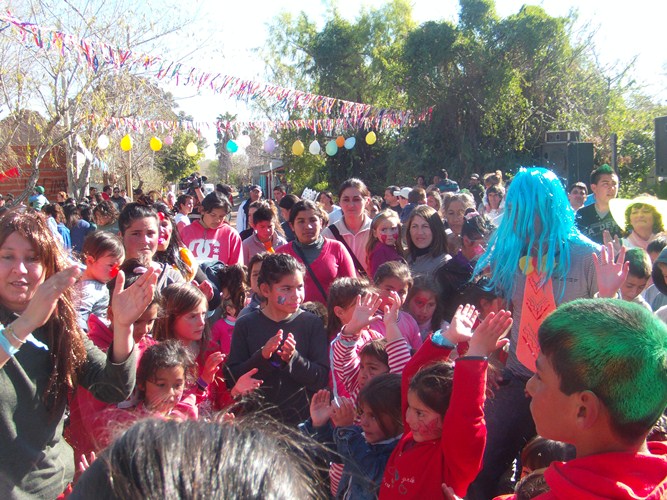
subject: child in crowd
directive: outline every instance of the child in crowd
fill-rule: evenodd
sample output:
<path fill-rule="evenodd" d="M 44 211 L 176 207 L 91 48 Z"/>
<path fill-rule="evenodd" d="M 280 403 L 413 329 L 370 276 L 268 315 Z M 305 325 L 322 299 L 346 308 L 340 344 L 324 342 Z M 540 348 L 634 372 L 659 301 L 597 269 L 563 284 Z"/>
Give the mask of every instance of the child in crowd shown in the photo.
<path fill-rule="evenodd" d="M 345 462 L 341 478 L 335 494 L 335 498 L 372 499 L 377 498 L 378 491 L 388 459 L 403 433 L 403 426 L 401 414 L 401 375 L 385 373 L 377 376 L 368 382 L 358 395 L 358 406 L 345 397 L 331 402 L 329 392 L 325 390 L 316 393 L 311 402 L 311 421 L 316 438 L 334 442 L 338 454 Z M 330 419 L 335 426 L 335 431 L 328 423 Z"/>
<path fill-rule="evenodd" d="M 544 500 L 564 498 L 631 498 L 658 499 L 667 496 L 667 445 L 663 442 L 647 442 L 646 437 L 667 406 L 667 327 L 653 315 L 638 305 L 612 299 L 589 299 L 572 301 L 561 306 L 544 320 L 538 331 L 540 352 L 537 362 L 537 371 L 525 387 L 531 399 L 530 409 L 540 436 L 572 444 L 576 450 L 576 458 L 564 463 L 554 461 L 543 474 L 551 491 L 541 496 Z"/>
<path fill-rule="evenodd" d="M 472 327 L 478 316 L 473 306 L 459 307 L 448 330 L 434 333 L 410 361 L 403 372 L 402 399 L 404 426 L 406 431 L 387 463 L 380 491 L 380 498 L 441 498 L 443 483 L 452 488 L 457 495 L 464 496 L 469 485 L 480 470 L 485 443 L 484 404 L 485 397 L 487 356 L 508 340 L 500 339 L 511 325 L 511 315 L 507 311 L 491 314 L 472 332 Z M 447 360 L 452 349 L 461 341 L 468 341 L 470 346 L 467 356 L 461 357 L 453 364 Z"/>
<path fill-rule="evenodd" d="M 258 282 L 258 278 L 264 259 L 270 254 L 266 253 L 260 253 L 253 256 L 250 260 L 247 267 L 247 282 L 250 292 L 250 299 L 239 313 L 237 319 L 239 319 L 255 310 L 259 310 L 262 306 L 264 299 L 259 288 Z"/>
<path fill-rule="evenodd" d="M 327 384 L 329 371 L 327 352 L 327 339 L 324 326 L 319 318 L 312 314 L 301 310 L 300 306 L 304 299 L 304 267 L 293 257 L 286 254 L 270 254 L 264 259 L 258 278 L 258 286 L 267 303 L 264 307 L 240 318 L 235 325 L 230 354 L 227 366 L 233 380 L 249 370 L 259 370 L 258 375 L 265 381 L 261 391 L 267 403 L 276 407 L 267 411 L 283 422 L 296 425 L 307 417 L 309 405 L 308 397 Z"/>
<path fill-rule="evenodd" d="M 390 261 L 398 261 L 405 262 L 403 255 L 403 250 L 401 238 L 401 229 L 400 220 L 397 213 L 392 210 L 384 210 L 376 215 L 373 219 L 371 223 L 370 233 L 366 249 L 368 261 L 367 266 L 369 268 L 370 276 L 374 276 L 377 269 L 381 264 Z"/>
<path fill-rule="evenodd" d="M 101 450 L 110 440 L 106 433 L 108 416 L 116 414 L 115 409 L 134 406 L 136 402 L 136 393 L 117 405 L 107 404 L 95 398 L 89 390 L 79 387 L 70 399 L 70 409 L 69 426 L 66 431 L 66 437 L 74 449 L 76 457 Z M 159 297 L 156 291 L 151 301 L 142 312 L 134 317 L 128 315 L 128 310 L 117 311 L 114 317 L 114 297 L 112 293 L 106 315 L 108 322 L 100 320 L 94 313 L 89 315 L 87 332 L 90 339 L 97 347 L 106 352 L 112 343 L 115 325 L 133 319 L 132 326 L 133 338 L 140 357 L 145 350 L 156 342 L 149 335 L 158 316 L 159 307 L 158 303 Z M 123 286 L 125 290 L 143 277 L 147 271 L 136 258 L 124 262 L 120 269 L 124 275 Z M 113 278 L 106 286 L 111 290 L 115 290 L 117 278 Z M 109 237 L 116 237 L 108 233 L 104 233 Z"/>
<path fill-rule="evenodd" d="M 180 342 L 176 340 L 165 340 L 149 347 L 142 356 L 138 366 L 136 384 L 138 391 L 138 405 L 132 409 L 138 413 L 147 413 L 152 416 L 181 419 L 186 418 L 198 419 L 198 414 L 194 396 L 184 398 L 184 389 L 195 381 L 195 361 L 191 352 Z"/>
<path fill-rule="evenodd" d="M 414 282 L 408 293 L 405 303 L 404 309 L 414 318 L 418 325 L 423 342 L 433 332 L 441 328 L 447 328 L 448 322 L 441 322 L 441 307 L 439 299 L 439 291 L 432 277 L 423 275 L 415 277 Z"/>
<path fill-rule="evenodd" d="M 623 300 L 636 303 L 646 308 L 651 311 L 651 307 L 641 295 L 646 286 L 651 275 L 651 263 L 650 258 L 647 252 L 641 248 L 630 248 L 626 251 L 624 261 L 629 263 L 629 268 L 627 276 L 619 291 L 620 297 Z"/>
<path fill-rule="evenodd" d="M 389 303 L 389 298 L 392 294 L 392 292 L 396 292 L 400 301 L 400 306 L 402 306 L 410 289 L 413 284 L 413 280 L 409 267 L 403 262 L 391 261 L 383 264 L 379 267 L 374 276 L 374 283 L 378 290 L 382 299 L 381 307 L 379 311 L 379 317 L 370 322 L 370 328 L 379 332 L 384 336 L 386 336 L 385 324 L 381 318 L 385 308 Z M 411 349 L 415 352 L 422 344 L 422 340 L 419 327 L 414 318 L 408 313 L 403 311 L 399 311 L 398 320 L 398 327 Z"/>
<path fill-rule="evenodd" d="M 232 334 L 238 313 L 244 308 L 246 300 L 246 274 L 244 266 L 235 263 L 235 265 L 222 267 L 217 273 L 218 280 L 220 284 L 221 296 L 221 303 L 211 318 L 209 318 L 209 324 L 212 324 L 211 331 L 211 339 L 208 350 L 213 351 L 220 351 L 228 356 L 230 350 Z"/>
<path fill-rule="evenodd" d="M 263 252 L 274 253 L 275 249 L 287 243 L 286 239 L 281 236 L 276 230 L 279 225 L 276 215 L 267 203 L 264 203 L 256 209 L 252 215 L 252 226 L 254 230 L 253 235 L 242 241 L 243 249 L 244 262 L 248 262 L 255 254 Z"/>
<path fill-rule="evenodd" d="M 122 242 L 116 235 L 101 231 L 97 231 L 88 235 L 84 241 L 82 255 L 82 260 L 86 267 L 79 283 L 80 291 L 80 300 L 78 308 L 80 325 L 87 332 L 89 315 L 94 314 L 100 321 L 106 321 L 109 302 L 109 291 L 106 284 L 115 277 L 125 256 L 124 248 Z"/>
<path fill-rule="evenodd" d="M 239 263 L 243 264 L 242 240 L 236 230 L 226 223 L 226 219 L 232 208 L 226 196 L 214 191 L 205 196 L 201 203 L 201 218 L 189 225 L 182 228 L 180 232 L 183 242 L 194 255 L 200 263 L 215 261 L 220 261 L 228 265 Z"/>
<path fill-rule="evenodd" d="M 162 313 L 156 324 L 154 336 L 156 340 L 177 339 L 193 354 L 196 361 L 198 378 L 196 382 L 188 388 L 188 392 L 196 395 L 199 412 L 209 413 L 223 409 L 231 404 L 234 398 L 260 387 L 261 381 L 253 378 L 257 370 L 251 370 L 238 378 L 238 382 L 228 391 L 224 381 L 218 371 L 226 356 L 220 351 L 208 351 L 210 332 L 205 320 L 208 305 L 206 298 L 200 290 L 191 284 L 173 284 L 163 289 L 161 301 Z"/>
<path fill-rule="evenodd" d="M 652 265 L 654 263 L 661 252 L 667 245 L 667 236 L 662 235 L 658 236 L 648 244 L 646 250 L 651 260 Z"/>
<path fill-rule="evenodd" d="M 354 402 L 358 393 L 370 379 L 382 373 L 401 373 L 410 356 L 409 348 L 399 329 L 397 321 L 400 303 L 397 293 L 393 292 L 387 304 L 384 320 L 387 337 L 368 327 L 382 301 L 378 294 L 368 290 L 367 281 L 354 278 L 340 278 L 332 285 L 329 300 L 329 332 L 338 331 L 337 335 L 331 345 L 331 358 L 334 383 L 334 395 L 351 397 Z"/>

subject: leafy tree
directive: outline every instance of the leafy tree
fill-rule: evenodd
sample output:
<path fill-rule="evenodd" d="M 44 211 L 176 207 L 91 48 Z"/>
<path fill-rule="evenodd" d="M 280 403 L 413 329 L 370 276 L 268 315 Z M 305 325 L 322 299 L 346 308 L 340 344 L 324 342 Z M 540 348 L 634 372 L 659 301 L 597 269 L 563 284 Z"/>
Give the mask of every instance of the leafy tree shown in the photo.
<path fill-rule="evenodd" d="M 170 182 L 176 182 L 194 172 L 198 171 L 198 164 L 205 156 L 203 151 L 207 145 L 205 139 L 198 136 L 196 132 L 190 131 L 181 131 L 173 136 L 173 145 L 164 147 L 155 154 L 155 167 L 159 169 L 163 174 L 166 180 Z M 196 154 L 192 156 L 188 155 L 186 151 L 188 144 L 192 142 L 196 144 L 198 150 Z"/>

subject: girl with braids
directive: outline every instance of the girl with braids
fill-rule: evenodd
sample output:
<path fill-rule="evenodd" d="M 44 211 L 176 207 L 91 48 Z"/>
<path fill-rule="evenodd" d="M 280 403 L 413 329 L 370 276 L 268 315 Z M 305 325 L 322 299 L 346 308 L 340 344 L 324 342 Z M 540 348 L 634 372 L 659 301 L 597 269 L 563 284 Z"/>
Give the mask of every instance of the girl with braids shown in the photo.
<path fill-rule="evenodd" d="M 132 335 L 134 320 L 152 299 L 156 281 L 155 273 L 150 270 L 130 288 L 123 290 L 124 275 L 120 273 L 114 293 L 114 307 L 121 311 L 114 333 L 113 345 L 105 356 L 83 333 L 77 323 L 72 286 L 81 273 L 77 266 L 70 266 L 41 214 L 11 211 L 0 219 L 0 379 L 0 496 L 54 498 L 64 491 L 74 474 L 73 452 L 62 437 L 68 393 L 78 385 L 88 388 L 99 399 L 110 402 L 120 402 L 129 396 L 135 382 L 136 352 Z"/>

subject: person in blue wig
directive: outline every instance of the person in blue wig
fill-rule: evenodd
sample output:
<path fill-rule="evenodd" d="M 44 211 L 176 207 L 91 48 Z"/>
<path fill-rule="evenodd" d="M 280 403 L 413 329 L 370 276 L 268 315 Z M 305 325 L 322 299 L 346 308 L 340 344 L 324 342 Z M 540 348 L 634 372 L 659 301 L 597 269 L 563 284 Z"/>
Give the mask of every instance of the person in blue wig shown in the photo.
<path fill-rule="evenodd" d="M 535 371 L 535 360 L 539 351 L 537 340 L 537 330 L 542 320 L 560 304 L 580 298 L 592 298 L 597 291 L 596 272 L 593 257 L 601 248 L 581 234 L 575 226 L 575 215 L 560 180 L 551 170 L 535 167 L 519 169 L 506 194 L 504 218 L 490 240 L 486 251 L 478 260 L 474 275 L 490 272 L 489 286 L 499 295 L 512 301 L 514 321 L 510 336 L 510 351 L 502 379 L 494 397 L 487 400 L 485 410 L 488 434 L 482 470 L 468 492 L 468 498 L 476 500 L 493 498 L 497 492 L 499 481 L 525 443 L 536 434 L 529 407 L 530 401 L 525 394 L 525 384 Z"/>

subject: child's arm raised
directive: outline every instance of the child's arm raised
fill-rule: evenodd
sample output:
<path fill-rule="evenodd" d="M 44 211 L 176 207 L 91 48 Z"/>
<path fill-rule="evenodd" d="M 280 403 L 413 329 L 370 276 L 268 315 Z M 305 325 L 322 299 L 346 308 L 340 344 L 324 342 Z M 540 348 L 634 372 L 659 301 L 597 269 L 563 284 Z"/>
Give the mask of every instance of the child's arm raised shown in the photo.
<path fill-rule="evenodd" d="M 344 325 L 341 334 L 347 336 L 358 338 L 362 329 L 366 328 L 372 320 L 376 318 L 375 314 L 380 306 L 381 300 L 378 293 L 367 293 L 364 297 L 358 296 L 356 305 L 351 319 L 348 324 Z"/>
<path fill-rule="evenodd" d="M 466 355 L 458 359 L 455 364 L 453 385 L 449 408 L 445 413 L 441 443 L 445 466 L 443 478 L 445 483 L 452 488 L 457 495 L 464 496 L 469 485 L 475 478 L 481 466 L 486 439 L 486 431 L 483 408 L 485 399 L 487 358 L 495 349 L 503 346 L 507 341 L 504 337 L 513 323 L 509 311 L 501 311 L 496 314 L 490 313 L 478 327 L 469 341 L 470 347 Z"/>
<path fill-rule="evenodd" d="M 405 366 L 402 376 L 402 409 L 404 421 L 404 428 L 409 428 L 405 418 L 408 405 L 407 396 L 410 381 L 420 368 L 435 361 L 444 361 L 448 359 L 451 352 L 458 342 L 470 339 L 472 326 L 478 315 L 473 306 L 468 305 L 464 307 L 459 306 L 448 329 L 444 333 L 440 330 L 434 333 L 422 346 Z"/>
<path fill-rule="evenodd" d="M 385 327 L 387 343 L 386 350 L 388 357 L 389 371 L 400 375 L 411 357 L 410 349 L 398 326 L 398 322 L 400 306 L 400 300 L 396 292 L 391 292 L 390 300 L 390 304 L 385 307 L 385 313 L 383 319 Z"/>

